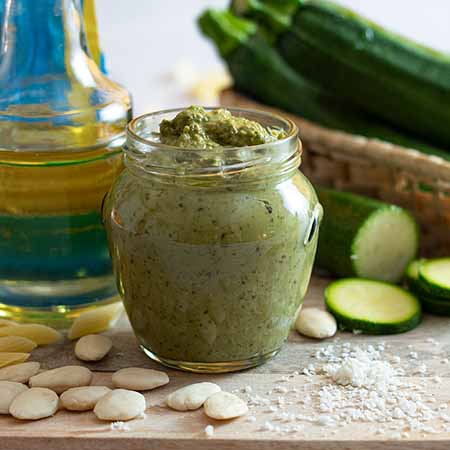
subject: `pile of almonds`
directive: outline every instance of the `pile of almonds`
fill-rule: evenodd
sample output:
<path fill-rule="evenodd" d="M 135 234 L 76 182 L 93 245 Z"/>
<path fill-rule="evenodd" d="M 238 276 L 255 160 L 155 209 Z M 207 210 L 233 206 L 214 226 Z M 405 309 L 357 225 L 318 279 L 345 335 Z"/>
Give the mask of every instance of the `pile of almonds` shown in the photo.
<path fill-rule="evenodd" d="M 53 416 L 61 407 L 71 411 L 87 411 L 92 410 L 98 419 L 108 421 L 125 421 L 133 419 L 144 414 L 147 407 L 145 398 L 140 392 L 154 389 L 169 384 L 169 378 L 165 372 L 141 368 L 123 368 L 114 373 L 111 380 L 114 390 L 104 386 L 91 386 L 93 374 L 86 366 L 66 366 L 40 372 L 40 364 L 36 362 L 25 362 L 33 349 L 40 345 L 47 345 L 62 339 L 62 334 L 46 325 L 32 324 L 22 325 L 0 318 L 0 414 L 9 414 L 18 419 L 27 420 L 35 420 Z M 221 391 L 220 387 L 214 383 L 204 382 L 183 387 L 169 395 L 166 402 L 170 408 L 179 411 L 197 410 L 204 405 L 205 414 L 213 419 L 226 420 L 244 415 L 248 410 L 247 404 L 241 399 L 233 394 Z M 107 336 L 96 334 L 107 329 L 117 318 L 121 311 L 115 303 L 80 315 L 74 322 L 68 334 L 69 339 L 79 339 L 73 349 L 78 360 L 92 362 L 102 360 L 112 348 L 112 342 Z"/>

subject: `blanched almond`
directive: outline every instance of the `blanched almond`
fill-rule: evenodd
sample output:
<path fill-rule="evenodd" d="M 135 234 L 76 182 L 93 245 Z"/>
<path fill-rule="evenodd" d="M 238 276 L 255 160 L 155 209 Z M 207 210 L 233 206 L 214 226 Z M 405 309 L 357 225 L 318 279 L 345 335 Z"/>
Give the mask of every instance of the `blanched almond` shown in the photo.
<path fill-rule="evenodd" d="M 112 341 L 108 337 L 101 335 L 95 335 L 88 335 L 81 337 L 78 341 L 75 346 L 75 354 L 77 358 L 83 361 L 98 361 L 105 357 L 112 348 Z"/>
<path fill-rule="evenodd" d="M 216 384 L 208 382 L 204 382 L 200 383 L 197 383 L 186 386 L 177 390 L 168 396 L 167 401 L 167 405 L 171 408 L 180 411 L 195 410 L 201 407 L 210 396 L 221 391 L 221 388 Z"/>
<path fill-rule="evenodd" d="M 68 338 L 72 340 L 87 335 L 99 333 L 108 329 L 113 325 L 123 312 L 123 305 L 120 301 L 109 305 L 98 307 L 95 309 L 80 314 L 74 321 L 68 333 Z"/>
<path fill-rule="evenodd" d="M 44 388 L 32 388 L 16 396 L 10 406 L 10 414 L 18 419 L 27 420 L 36 420 L 52 416 L 58 409 L 59 398 L 54 391 Z"/>
<path fill-rule="evenodd" d="M 20 383 L 27 383 L 31 377 L 38 373 L 40 366 L 40 362 L 27 362 L 23 363 L 17 364 L 11 366 L 0 368 L 0 380 L 14 381 Z"/>
<path fill-rule="evenodd" d="M 62 406 L 68 410 L 73 411 L 83 411 L 92 410 L 100 399 L 111 391 L 107 386 L 85 386 L 83 387 L 78 387 L 69 389 L 62 394 L 60 398 Z"/>
<path fill-rule="evenodd" d="M 14 382 L 6 381 L 0 381 L 0 414 L 9 414 L 9 409 L 12 402 L 16 396 L 25 391 L 29 388 L 23 384 Z"/>
<path fill-rule="evenodd" d="M 114 387 L 139 391 L 151 390 L 169 383 L 169 378 L 165 372 L 150 369 L 140 368 L 125 368 L 119 370 L 112 375 L 112 382 Z"/>
<path fill-rule="evenodd" d="M 218 420 L 226 420 L 242 416 L 248 412 L 247 404 L 240 398 L 233 394 L 221 391 L 214 394 L 207 399 L 204 405 L 205 414 L 209 417 Z"/>
<path fill-rule="evenodd" d="M 331 337 L 337 332 L 337 324 L 335 319 L 329 312 L 316 308 L 303 308 L 300 312 L 296 320 L 295 325 L 296 328 L 299 333 L 305 336 L 318 339 L 322 339 Z"/>
<path fill-rule="evenodd" d="M 121 421 L 130 420 L 144 413 L 146 408 L 146 403 L 145 398 L 141 393 L 123 389 L 116 389 L 102 397 L 97 403 L 94 409 L 94 413 L 100 420 Z"/>
<path fill-rule="evenodd" d="M 48 388 L 59 394 L 73 387 L 77 387 L 90 385 L 92 378 L 92 373 L 88 368 L 80 366 L 66 366 L 45 371 L 30 378 L 29 383 L 30 387 L 43 387 Z"/>
<path fill-rule="evenodd" d="M 54 329 L 45 325 L 37 324 L 23 324 L 17 325 L 0 327 L 0 336 L 21 336 L 29 339 L 34 342 L 38 345 L 44 345 L 51 344 L 61 339 L 62 337 L 61 333 Z"/>

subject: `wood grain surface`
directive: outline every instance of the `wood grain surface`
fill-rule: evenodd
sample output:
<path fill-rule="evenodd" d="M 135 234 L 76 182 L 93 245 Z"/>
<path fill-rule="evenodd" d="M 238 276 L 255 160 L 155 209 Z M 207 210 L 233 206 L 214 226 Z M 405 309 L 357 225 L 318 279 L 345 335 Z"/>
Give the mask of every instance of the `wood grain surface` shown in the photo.
<path fill-rule="evenodd" d="M 448 450 L 450 446 L 450 432 L 444 431 L 435 434 L 411 433 L 406 437 L 393 440 L 389 435 L 381 436 L 376 434 L 377 424 L 359 422 L 342 427 L 329 427 L 314 423 L 305 423 L 300 431 L 282 434 L 264 430 L 264 422 L 274 420 L 274 413 L 262 406 L 252 407 L 250 413 L 256 419 L 250 423 L 248 416 L 231 421 L 219 422 L 206 418 L 202 409 L 191 412 L 176 412 L 168 409 L 163 402 L 166 396 L 176 388 L 198 381 L 214 381 L 225 390 L 234 391 L 245 398 L 244 390 L 250 386 L 253 393 L 275 400 L 278 393 L 269 393 L 284 375 L 290 376 L 286 386 L 297 389 L 300 396 L 314 392 L 323 381 L 323 376 L 305 376 L 300 372 L 311 363 L 317 363 L 313 356 L 317 350 L 332 342 L 342 343 L 348 341 L 362 345 L 386 343 L 386 351 L 406 359 L 413 349 L 419 356 L 411 365 L 426 363 L 428 372 L 417 378 L 413 370 L 405 372 L 405 379 L 421 386 L 427 394 L 441 404 L 450 404 L 450 366 L 447 360 L 450 356 L 450 319 L 426 316 L 422 324 L 411 332 L 399 335 L 374 337 L 341 333 L 331 340 L 318 342 L 301 337 L 294 330 L 278 356 L 265 365 L 240 373 L 221 375 L 198 375 L 165 369 L 150 360 L 140 351 L 126 319 L 122 319 L 109 334 L 113 338 L 114 350 L 105 360 L 88 366 L 96 371 L 93 384 L 110 385 L 111 372 L 122 367 L 135 366 L 166 370 L 171 380 L 167 386 L 145 393 L 148 406 L 146 417 L 128 422 L 129 431 L 112 430 L 110 424 L 97 420 L 92 412 L 72 413 L 61 410 L 54 417 L 34 422 L 22 422 L 8 416 L 0 416 L 0 450 L 200 450 L 205 449 L 228 450 L 289 450 L 293 449 L 312 450 L 379 450 L 402 449 L 406 450 L 425 449 Z M 69 364 L 81 364 L 73 357 L 73 343 L 67 342 L 34 351 L 32 359 L 42 361 L 44 366 L 49 368 Z M 323 288 L 330 280 L 314 277 L 305 301 L 306 306 L 323 306 Z M 308 406 L 293 402 L 283 411 L 306 415 L 310 414 Z M 203 430 L 210 424 L 215 428 L 214 436 L 208 438 Z M 429 343 L 430 336 L 438 343 Z M 436 374 L 442 379 L 437 381 Z"/>

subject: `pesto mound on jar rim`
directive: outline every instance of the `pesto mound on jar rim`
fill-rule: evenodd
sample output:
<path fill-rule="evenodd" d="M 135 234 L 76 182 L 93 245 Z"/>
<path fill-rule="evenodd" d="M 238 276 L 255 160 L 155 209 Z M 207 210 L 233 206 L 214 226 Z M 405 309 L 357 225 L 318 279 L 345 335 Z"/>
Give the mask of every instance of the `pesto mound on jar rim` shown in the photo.
<path fill-rule="evenodd" d="M 211 149 L 219 147 L 239 147 L 266 144 L 286 137 L 286 131 L 273 127 L 266 127 L 255 121 L 242 117 L 233 115 L 229 110 L 219 109 L 208 111 L 199 106 L 191 106 L 176 115 L 172 120 L 165 119 L 161 121 L 159 135 L 161 143 L 177 147 L 203 149 Z"/>
<path fill-rule="evenodd" d="M 116 182 L 105 202 L 104 217 L 117 281 L 131 325 L 147 355 L 169 366 L 199 372 L 223 372 L 239 370 L 261 364 L 277 352 L 285 340 L 307 289 L 316 248 L 321 209 L 312 186 L 299 170 L 300 153 L 297 129 L 293 123 L 268 113 L 235 109 L 211 109 L 194 106 L 183 110 L 173 110 L 150 114 L 134 119 L 128 127 L 125 170 Z"/>

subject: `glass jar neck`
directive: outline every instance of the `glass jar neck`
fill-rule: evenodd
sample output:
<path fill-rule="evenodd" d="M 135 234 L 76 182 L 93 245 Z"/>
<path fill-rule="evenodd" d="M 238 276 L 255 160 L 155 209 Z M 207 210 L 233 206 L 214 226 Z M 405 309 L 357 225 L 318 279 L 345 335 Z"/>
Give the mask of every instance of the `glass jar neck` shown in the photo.
<path fill-rule="evenodd" d="M 125 149 L 125 164 L 132 173 L 139 177 L 145 177 L 162 182 L 173 184 L 210 185 L 226 185 L 259 181 L 265 179 L 277 179 L 288 176 L 299 167 L 301 160 L 301 143 L 298 138 L 298 130 L 293 123 L 268 113 L 238 109 L 230 109 L 231 113 L 257 122 L 264 126 L 281 128 L 287 133 L 285 138 L 264 144 L 240 147 L 217 147 L 208 149 L 182 148 L 163 144 L 157 141 L 159 122 L 181 111 L 174 110 L 146 115 L 134 119 L 128 126 Z"/>

